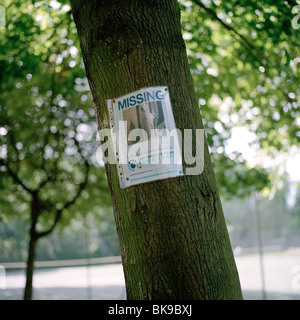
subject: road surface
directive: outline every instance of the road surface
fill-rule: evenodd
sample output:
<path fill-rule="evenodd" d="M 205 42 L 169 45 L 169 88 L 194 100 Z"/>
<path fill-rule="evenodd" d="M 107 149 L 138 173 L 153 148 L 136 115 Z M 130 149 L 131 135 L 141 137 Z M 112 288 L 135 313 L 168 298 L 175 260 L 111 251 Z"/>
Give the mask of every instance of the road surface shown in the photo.
<path fill-rule="evenodd" d="M 66 299 L 73 300 L 79 299 L 120 300 L 126 299 L 125 285 L 122 267 L 121 263 L 111 264 L 87 267 L 83 266 L 74 267 L 42 268 L 36 269 L 34 277 L 34 299 L 49 299 L 62 300 Z M 264 255 L 265 285 L 266 299 L 273 300 L 300 300 L 300 252 L 297 250 L 288 252 L 270 253 Z M 259 300 L 263 298 L 262 291 L 262 285 L 259 260 L 257 255 L 250 255 L 248 256 L 237 256 L 236 261 L 239 273 L 244 299 L 250 300 L 254 299 Z M 25 282 L 24 270 L 17 271 L 6 271 L 6 289 L 0 290 L 0 300 L 15 299 L 22 299 L 23 290 Z"/>

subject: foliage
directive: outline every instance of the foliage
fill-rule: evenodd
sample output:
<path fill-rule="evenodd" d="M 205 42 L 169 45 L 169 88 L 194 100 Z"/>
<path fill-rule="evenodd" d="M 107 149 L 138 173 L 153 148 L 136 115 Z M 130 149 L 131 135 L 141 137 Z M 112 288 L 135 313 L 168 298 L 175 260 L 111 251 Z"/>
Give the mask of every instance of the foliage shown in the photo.
<path fill-rule="evenodd" d="M 29 232 L 30 213 L 32 204 L 32 191 L 38 192 L 39 198 L 44 207 L 37 226 L 39 232 L 51 229 L 55 220 L 55 213 L 71 203 L 65 210 L 59 221 L 61 227 L 90 213 L 97 215 L 104 208 L 110 208 L 110 202 L 104 169 L 99 167 L 95 159 L 97 145 L 95 137 L 97 129 L 88 85 L 80 52 L 77 32 L 71 13 L 68 1 L 43 0 L 39 1 L 5 0 L 2 4 L 6 10 L 6 30 L 0 30 L 0 170 L 0 222 L 5 223 L 17 215 Z M 299 32 L 291 26 L 293 1 L 202 1 L 179 1 L 182 8 L 182 28 L 201 113 L 203 117 L 218 183 L 221 194 L 230 197 L 234 195 L 245 196 L 264 188 L 271 182 L 269 173 L 258 166 L 250 167 L 240 154 L 227 154 L 225 149 L 232 127 L 243 125 L 256 135 L 259 148 L 267 154 L 275 154 L 280 150 L 286 151 L 293 145 L 299 145 L 299 70 L 296 66 L 299 62 Z M 72 201 L 78 192 L 78 187 L 85 179 L 87 164 L 89 168 L 88 181 L 76 198 L 76 204 Z M 105 209 L 106 215 L 111 215 L 110 209 Z"/>
<path fill-rule="evenodd" d="M 72 217 L 72 219 L 65 227 L 62 222 L 58 226 L 49 236 L 41 239 L 37 247 L 36 261 L 41 261 L 90 258 L 114 255 L 120 255 L 120 251 L 117 236 L 115 230 L 114 218 L 111 209 L 106 209 L 98 208 L 84 216 L 76 217 Z M 12 262 L 25 261 L 27 256 L 28 246 L 28 226 L 23 223 L 16 215 L 5 223 L 0 223 L 0 232 L 1 236 L 0 241 L 0 262 Z"/>
<path fill-rule="evenodd" d="M 182 9 L 182 29 L 187 48 L 188 56 L 201 111 L 213 157 L 219 166 L 215 166 L 217 176 L 221 177 L 223 172 L 228 172 L 228 167 L 242 169 L 246 174 L 247 166 L 241 155 L 236 157 L 226 153 L 226 142 L 230 137 L 231 129 L 236 126 L 243 126 L 256 135 L 255 146 L 267 155 L 276 157 L 280 151 L 287 152 L 291 146 L 295 145 L 299 146 L 300 139 L 299 124 L 299 98 L 300 94 L 299 83 L 300 77 L 298 65 L 299 61 L 299 30 L 294 29 L 291 22 L 293 17 L 292 9 L 297 3 L 293 1 L 228 1 L 210 0 L 204 1 L 195 0 L 191 1 L 180 1 Z M 248 193 L 249 182 L 254 184 L 256 190 L 262 190 L 264 184 L 255 184 L 260 180 L 265 183 L 271 178 L 257 167 L 253 167 L 250 172 L 257 177 L 252 181 L 235 178 L 229 180 L 224 176 L 218 179 L 222 192 L 228 196 L 233 194 L 242 195 L 244 190 Z M 238 194 L 231 189 L 232 185 L 231 180 L 236 180 Z"/>
<path fill-rule="evenodd" d="M 17 215 L 19 220 L 26 224 L 29 231 L 33 216 L 33 205 L 40 212 L 36 229 L 37 235 L 46 235 L 54 230 L 59 221 L 61 227 L 70 223 L 72 219 L 80 219 L 89 213 L 98 214 L 104 207 L 111 216 L 111 203 L 104 168 L 100 168 L 95 158 L 97 147 L 96 136 L 97 128 L 91 103 L 91 99 L 83 65 L 79 52 L 77 32 L 71 16 L 69 6 L 50 1 L 34 1 L 30 2 L 20 1 L 6 1 L 6 30 L 0 32 L 1 51 L 0 56 L 0 166 L 1 173 L 0 184 L 0 221 L 6 223 L 13 216 Z M 34 203 L 38 198 L 38 206 Z"/>

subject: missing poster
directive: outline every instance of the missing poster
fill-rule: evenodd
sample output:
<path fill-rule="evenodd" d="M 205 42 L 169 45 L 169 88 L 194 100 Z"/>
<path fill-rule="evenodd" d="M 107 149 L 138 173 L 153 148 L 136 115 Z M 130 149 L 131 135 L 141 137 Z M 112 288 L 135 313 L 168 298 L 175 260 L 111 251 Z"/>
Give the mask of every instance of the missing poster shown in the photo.
<path fill-rule="evenodd" d="M 151 181 L 175 177 L 183 175 L 180 139 L 177 138 L 180 132 L 176 129 L 168 88 L 164 86 L 157 86 L 141 89 L 118 98 L 107 100 L 107 102 L 110 118 L 110 126 L 113 144 L 114 144 L 116 160 L 121 188 L 125 188 L 134 185 Z"/>

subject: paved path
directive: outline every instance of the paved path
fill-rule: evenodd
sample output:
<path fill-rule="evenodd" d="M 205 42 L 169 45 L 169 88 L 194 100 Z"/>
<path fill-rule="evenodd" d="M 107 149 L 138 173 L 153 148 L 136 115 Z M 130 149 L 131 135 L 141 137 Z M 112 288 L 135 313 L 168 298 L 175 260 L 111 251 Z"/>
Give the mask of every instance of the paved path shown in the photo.
<path fill-rule="evenodd" d="M 284 300 L 300 300 L 300 251 L 289 252 L 269 253 L 264 255 L 264 260 L 263 260 L 265 283 L 266 299 L 271 300 L 277 299 Z M 259 259 L 257 255 L 252 255 L 248 256 L 244 256 L 236 257 L 236 262 L 245 299 L 262 299 L 262 283 L 260 269 Z M 299 270 L 298 275 L 294 271 Z"/>
<path fill-rule="evenodd" d="M 111 264 L 107 265 L 84 267 L 72 267 L 45 269 L 37 269 L 34 276 L 34 299 L 68 299 L 72 300 L 79 299 L 116 299 L 118 300 L 126 298 L 123 272 L 121 264 Z M 289 253 L 283 252 L 281 253 L 272 253 L 266 254 L 264 259 L 265 277 L 266 298 L 271 300 L 276 299 L 295 299 L 300 300 L 300 252 L 295 252 Z M 262 299 L 261 281 L 259 265 L 259 261 L 257 255 L 235 257 L 240 277 L 243 293 L 245 299 Z M 22 299 L 23 289 L 25 282 L 24 271 L 8 271 L 6 274 L 6 290 L 0 290 L 0 300 L 13 299 Z"/>

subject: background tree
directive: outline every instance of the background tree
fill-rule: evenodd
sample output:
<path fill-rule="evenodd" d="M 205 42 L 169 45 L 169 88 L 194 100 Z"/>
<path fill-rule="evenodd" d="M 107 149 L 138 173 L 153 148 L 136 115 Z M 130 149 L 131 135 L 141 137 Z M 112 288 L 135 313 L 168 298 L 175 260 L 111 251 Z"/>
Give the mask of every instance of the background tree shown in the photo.
<path fill-rule="evenodd" d="M 27 262 L 26 284 L 24 298 L 31 299 L 34 263 L 37 242 L 52 232 L 64 214 L 64 223 L 71 219 L 71 214 L 77 212 L 72 206 L 81 202 L 80 211 L 84 214 L 99 204 L 110 206 L 110 201 L 106 199 L 108 190 L 102 168 L 94 169 L 96 148 L 94 143 L 96 128 L 93 112 L 86 107 L 90 104 L 88 89 L 78 50 L 73 45 L 77 39 L 74 32 L 74 23 L 71 19 L 69 6 L 59 12 L 46 3 L 40 8 L 41 3 L 29 5 L 22 1 L 7 6 L 7 20 L 6 33 L 1 35 L 1 86 L 0 95 L 1 157 L 0 161 L 1 169 L 1 211 L 17 214 L 29 224 L 29 244 Z M 81 198 L 83 190 L 87 191 L 85 199 Z M 46 28 L 49 23 L 52 28 Z"/>

